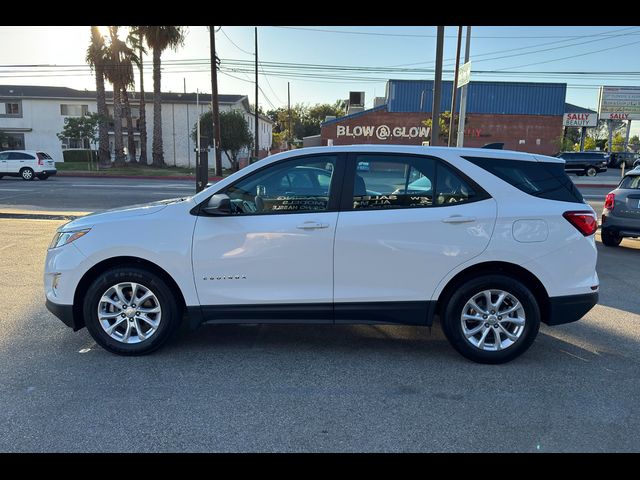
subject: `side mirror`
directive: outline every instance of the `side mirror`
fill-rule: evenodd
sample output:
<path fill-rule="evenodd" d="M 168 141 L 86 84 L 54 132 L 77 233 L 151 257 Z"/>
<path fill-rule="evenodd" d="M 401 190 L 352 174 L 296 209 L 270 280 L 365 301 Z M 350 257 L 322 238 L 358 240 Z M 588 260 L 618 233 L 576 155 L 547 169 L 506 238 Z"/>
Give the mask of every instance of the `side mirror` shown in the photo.
<path fill-rule="evenodd" d="M 227 215 L 231 215 L 231 202 L 229 197 L 225 194 L 214 194 L 209 200 L 206 206 L 202 210 L 207 214 L 216 216 Z"/>

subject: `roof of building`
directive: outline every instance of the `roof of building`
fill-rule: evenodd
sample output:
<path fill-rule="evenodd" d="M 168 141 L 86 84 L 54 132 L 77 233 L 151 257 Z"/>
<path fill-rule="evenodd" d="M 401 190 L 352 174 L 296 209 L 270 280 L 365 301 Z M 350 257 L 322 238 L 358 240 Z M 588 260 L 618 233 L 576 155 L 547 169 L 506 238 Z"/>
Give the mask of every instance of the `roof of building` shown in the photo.
<path fill-rule="evenodd" d="M 565 109 L 566 83 L 558 83 L 473 81 L 468 84 L 467 113 L 530 115 L 564 115 Z M 433 100 L 433 80 L 400 80 L 392 79 L 387 82 L 387 104 L 389 112 L 431 112 Z M 441 111 L 450 111 L 453 81 L 443 81 L 440 107 Z M 457 102 L 458 109 L 461 102 Z"/>
<path fill-rule="evenodd" d="M 582 107 L 574 105 L 569 103 L 565 103 L 565 113 L 597 113 L 596 111 L 592 110 Z"/>
<path fill-rule="evenodd" d="M 86 90 L 78 90 L 66 87 L 48 86 L 18 85 L 0 85 L 0 96 L 5 97 L 46 98 L 91 99 L 96 99 L 96 91 Z M 183 103 L 196 103 L 196 92 L 187 93 L 162 92 L 161 97 L 164 102 Z M 219 104 L 235 104 L 240 102 L 247 97 L 246 95 L 232 94 L 219 94 Z M 199 101 L 205 103 L 211 101 L 211 94 L 199 93 Z M 128 92 L 131 99 L 140 98 L 140 92 Z M 145 100 L 153 101 L 153 92 L 145 92 Z M 108 99 L 113 99 L 113 91 L 107 91 L 106 95 Z"/>

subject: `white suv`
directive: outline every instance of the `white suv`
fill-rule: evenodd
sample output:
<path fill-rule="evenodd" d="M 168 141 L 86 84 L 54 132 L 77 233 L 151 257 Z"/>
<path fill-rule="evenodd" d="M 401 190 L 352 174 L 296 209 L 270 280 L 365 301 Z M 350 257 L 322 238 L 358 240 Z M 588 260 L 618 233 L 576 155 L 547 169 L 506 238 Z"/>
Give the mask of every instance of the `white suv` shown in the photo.
<path fill-rule="evenodd" d="M 452 346 L 471 360 L 487 363 L 504 363 L 523 353 L 534 342 L 541 321 L 552 326 L 578 320 L 597 303 L 599 283 L 596 272 L 595 215 L 565 173 L 562 159 L 509 151 L 428 147 L 363 145 L 357 146 L 307 148 L 269 156 L 193 196 L 85 216 L 59 228 L 47 254 L 45 274 L 46 307 L 76 331 L 86 325 L 96 342 L 111 352 L 128 355 L 148 353 L 161 346 L 177 328 L 185 314 L 192 328 L 202 323 L 402 324 L 430 326 L 437 315 Z M 365 162 L 370 167 L 365 171 L 356 167 Z"/>
<path fill-rule="evenodd" d="M 32 180 L 36 177 L 45 181 L 48 177 L 57 173 L 55 162 L 49 154 L 39 151 L 15 150 L 7 150 L 5 151 L 0 151 L 0 179 L 4 176 L 18 176 L 26 180 Z"/>

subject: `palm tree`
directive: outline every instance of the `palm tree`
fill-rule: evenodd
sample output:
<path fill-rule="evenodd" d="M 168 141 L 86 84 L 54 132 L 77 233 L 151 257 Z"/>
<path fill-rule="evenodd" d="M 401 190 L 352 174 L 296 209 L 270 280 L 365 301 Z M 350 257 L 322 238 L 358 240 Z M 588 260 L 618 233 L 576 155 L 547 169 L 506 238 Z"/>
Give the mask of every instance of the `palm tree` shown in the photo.
<path fill-rule="evenodd" d="M 105 70 L 105 77 L 113 84 L 114 110 L 114 136 L 116 163 L 119 167 L 125 165 L 125 160 L 122 130 L 123 102 L 125 111 L 129 110 L 128 95 L 126 91 L 126 87 L 133 84 L 134 78 L 133 63 L 137 63 L 137 57 L 134 51 L 118 38 L 118 26 L 110 26 L 109 28 L 111 41 L 108 49 L 109 57 L 109 62 Z M 133 129 L 130 120 L 128 124 L 129 129 L 128 134 L 130 144 L 133 139 Z"/>
<path fill-rule="evenodd" d="M 91 26 L 91 42 L 87 50 L 86 61 L 95 72 L 96 79 L 97 108 L 100 119 L 98 131 L 99 149 L 99 161 L 101 166 L 105 167 L 111 165 L 111 158 L 108 135 L 108 111 L 106 103 L 105 80 L 104 74 L 105 66 L 108 61 L 108 54 L 104 39 L 97 26 Z"/>
<path fill-rule="evenodd" d="M 139 117 L 140 145 L 140 151 L 139 162 L 143 165 L 147 165 L 147 139 L 146 116 L 146 106 L 144 86 L 143 61 L 143 53 L 146 54 L 146 50 L 144 47 L 144 42 L 143 31 L 140 26 L 132 26 L 130 31 L 129 42 L 133 48 L 138 48 L 140 81 L 140 95 L 139 108 L 140 112 Z"/>
<path fill-rule="evenodd" d="M 162 131 L 161 102 L 161 53 L 169 47 L 175 50 L 179 46 L 184 45 L 185 32 L 184 28 L 180 26 L 141 26 L 142 31 L 147 44 L 153 51 L 154 105 L 154 124 L 152 154 L 153 161 L 153 165 L 161 167 L 164 166 Z"/>

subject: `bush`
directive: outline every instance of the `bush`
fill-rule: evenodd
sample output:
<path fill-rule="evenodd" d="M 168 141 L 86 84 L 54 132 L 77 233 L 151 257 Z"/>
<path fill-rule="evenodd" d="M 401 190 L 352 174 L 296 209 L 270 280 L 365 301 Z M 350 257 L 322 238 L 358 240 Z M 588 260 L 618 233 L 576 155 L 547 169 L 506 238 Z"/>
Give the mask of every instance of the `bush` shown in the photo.
<path fill-rule="evenodd" d="M 72 150 L 63 150 L 63 156 L 64 162 L 82 162 L 87 163 L 89 160 L 89 150 L 83 149 L 74 149 Z M 98 152 L 94 150 L 91 151 L 94 163 L 98 161 Z"/>

